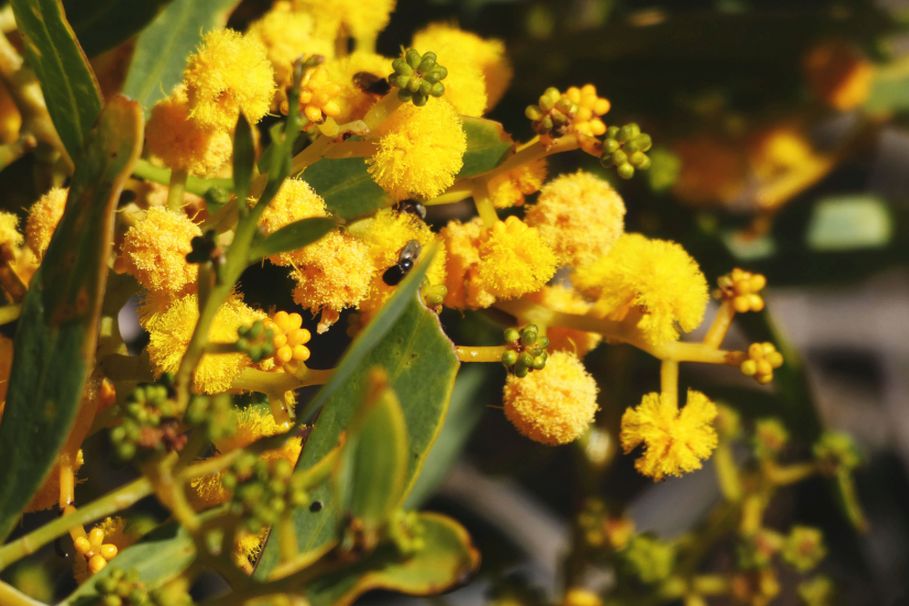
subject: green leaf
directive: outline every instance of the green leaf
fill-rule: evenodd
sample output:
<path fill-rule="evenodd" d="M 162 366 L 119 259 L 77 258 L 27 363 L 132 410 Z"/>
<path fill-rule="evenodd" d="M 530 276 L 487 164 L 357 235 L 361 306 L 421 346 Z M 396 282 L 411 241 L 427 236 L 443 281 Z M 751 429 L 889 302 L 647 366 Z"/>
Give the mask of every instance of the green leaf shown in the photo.
<path fill-rule="evenodd" d="M 458 175 L 459 178 L 469 177 L 489 171 L 499 165 L 510 153 L 514 147 L 513 140 L 500 123 L 481 118 L 471 117 L 462 117 L 464 129 L 467 136 L 467 149 L 464 155 L 462 168 Z"/>
<path fill-rule="evenodd" d="M 146 0 L 139 2 L 132 0 L 94 0 L 87 2 L 80 0 L 64 0 L 65 13 L 75 32 L 78 39 L 87 55 L 93 56 L 115 47 L 142 30 L 170 0 Z"/>
<path fill-rule="evenodd" d="M 137 40 L 132 62 L 129 69 L 123 91 L 142 105 L 147 114 L 158 100 L 164 97 L 181 81 L 186 59 L 195 49 L 207 31 L 226 24 L 228 16 L 239 0 L 173 0 L 141 34 Z"/>
<path fill-rule="evenodd" d="M 5 411 L 0 426 L 0 541 L 7 536 L 21 512 L 44 481 L 66 440 L 79 408 L 83 386 L 92 366 L 113 235 L 114 211 L 121 191 L 142 148 L 142 114 L 138 105 L 119 95 L 112 99 L 101 115 L 98 124 L 90 134 L 84 152 L 77 162 L 64 215 L 52 238 L 43 263 L 32 279 L 18 325 Z"/>
<path fill-rule="evenodd" d="M 365 160 L 361 158 L 347 158 L 343 159 L 323 159 L 308 167 L 302 176 L 325 201 L 332 214 L 348 220 L 368 216 L 380 209 L 391 205 L 392 201 L 388 194 L 375 183 L 367 171 Z"/>
<path fill-rule="evenodd" d="M 388 379 L 384 370 L 376 368 L 369 375 L 366 397 L 346 439 L 335 479 L 339 510 L 359 520 L 366 535 L 374 537 L 401 503 L 408 468 L 407 453 L 408 436 L 406 422 L 397 396 L 388 386 Z"/>
<path fill-rule="evenodd" d="M 57 606 L 85 606 L 97 604 L 98 594 L 96 590 L 97 583 L 115 570 L 135 570 L 139 578 L 150 588 L 156 588 L 175 578 L 190 566 L 194 560 L 196 551 L 193 540 L 182 527 L 175 523 L 170 523 L 159 528 L 151 533 L 140 542 L 127 548 L 118 554 L 114 562 L 91 577 Z"/>
<path fill-rule="evenodd" d="M 416 298 L 415 294 L 432 257 L 428 253 L 402 283 L 397 291 L 351 346 L 330 380 L 317 395 L 312 405 L 321 412 L 305 445 L 298 464 L 298 471 L 315 465 L 340 442 L 342 434 L 350 428 L 359 404 L 365 397 L 367 372 L 378 366 L 385 369 L 394 392 L 408 396 L 401 403 L 407 425 L 409 440 L 407 487 L 412 485 L 445 417 L 458 364 L 452 344 L 443 333 L 437 317 Z M 322 509 L 315 513 L 304 507 L 294 512 L 300 550 L 304 552 L 318 549 L 335 536 L 339 511 L 330 485 L 325 484 L 312 491 L 312 498 L 323 503 Z M 277 545 L 270 541 L 265 548 L 256 574 L 263 578 L 276 565 Z"/>
<path fill-rule="evenodd" d="M 256 153 L 252 129 L 243 112 L 240 111 L 234 133 L 232 165 L 232 175 L 235 195 L 238 200 L 246 200 L 250 189 L 255 168 L 256 158 Z M 245 212 L 249 207 L 242 203 L 239 207 L 241 213 Z"/>
<path fill-rule="evenodd" d="M 894 225 L 886 201 L 876 196 L 865 194 L 830 197 L 818 202 L 813 209 L 806 236 L 807 243 L 810 248 L 820 251 L 839 251 L 883 247 L 889 243 L 894 231 Z"/>
<path fill-rule="evenodd" d="M 101 94 L 95 77 L 69 23 L 64 14 L 60 0 L 10 0 L 16 21 L 23 40 L 25 55 L 29 65 L 38 77 L 51 118 L 62 142 L 71 157 L 77 158 L 101 110 Z"/>
<path fill-rule="evenodd" d="M 455 521 L 445 516 L 431 513 L 421 513 L 418 518 L 423 534 L 424 547 L 409 558 L 403 558 L 390 546 L 378 549 L 363 560 L 352 566 L 319 578 L 307 585 L 305 596 L 311 606 L 346 606 L 353 603 L 361 594 L 374 589 L 383 589 L 411 595 L 428 595 L 441 593 L 463 582 L 475 571 L 479 564 L 479 555 L 463 527 Z"/>
<path fill-rule="evenodd" d="M 326 217 L 314 217 L 293 222 L 266 237 L 254 242 L 250 251 L 250 262 L 280 253 L 298 249 L 317 241 L 337 226 L 337 222 L 334 218 Z"/>

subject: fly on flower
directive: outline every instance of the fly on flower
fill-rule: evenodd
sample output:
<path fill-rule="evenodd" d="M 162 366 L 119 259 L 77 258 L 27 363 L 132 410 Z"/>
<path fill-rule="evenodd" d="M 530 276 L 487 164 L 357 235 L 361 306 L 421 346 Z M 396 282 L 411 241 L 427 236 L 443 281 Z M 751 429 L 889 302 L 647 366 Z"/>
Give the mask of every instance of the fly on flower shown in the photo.
<path fill-rule="evenodd" d="M 419 256 L 421 249 L 420 243 L 416 240 L 409 240 L 399 253 L 398 258 L 396 263 L 385 270 L 382 277 L 384 282 L 390 286 L 394 286 L 401 282 L 401 281 L 413 267 L 416 260 Z"/>

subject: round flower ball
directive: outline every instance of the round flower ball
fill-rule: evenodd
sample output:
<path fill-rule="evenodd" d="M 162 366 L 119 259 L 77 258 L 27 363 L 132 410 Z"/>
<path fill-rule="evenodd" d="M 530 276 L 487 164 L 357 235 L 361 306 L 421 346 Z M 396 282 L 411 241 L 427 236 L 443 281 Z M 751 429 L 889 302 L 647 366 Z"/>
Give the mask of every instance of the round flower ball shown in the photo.
<path fill-rule="evenodd" d="M 551 354 L 542 370 L 533 371 L 521 379 L 512 374 L 507 378 L 504 390 L 504 410 L 507 418 L 521 434 L 534 441 L 553 446 L 570 443 L 582 435 L 593 421 L 597 406 L 597 384 L 576 355 L 561 350 Z"/>

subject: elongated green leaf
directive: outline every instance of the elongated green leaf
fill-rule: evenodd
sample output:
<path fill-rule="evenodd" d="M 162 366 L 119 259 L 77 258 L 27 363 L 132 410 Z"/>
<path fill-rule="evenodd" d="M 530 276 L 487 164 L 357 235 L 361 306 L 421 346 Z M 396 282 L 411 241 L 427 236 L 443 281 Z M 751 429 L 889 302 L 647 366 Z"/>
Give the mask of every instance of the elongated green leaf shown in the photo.
<path fill-rule="evenodd" d="M 363 401 L 368 370 L 378 366 L 387 370 L 391 387 L 398 393 L 408 395 L 401 403 L 407 424 L 409 440 L 407 484 L 409 490 L 438 431 L 446 412 L 458 364 L 452 345 L 442 331 L 437 317 L 416 299 L 415 293 L 431 260 L 431 254 L 427 254 L 402 283 L 398 290 L 351 346 L 329 382 L 317 395 L 313 406 L 322 410 L 308 439 L 298 464 L 298 469 L 306 469 L 317 463 L 340 442 L 342 433 L 349 429 L 359 403 Z M 338 512 L 331 486 L 326 483 L 310 492 L 324 506 L 317 512 L 304 508 L 294 512 L 300 550 L 318 549 L 335 535 Z M 260 560 L 256 575 L 265 577 L 277 562 L 277 546 L 269 540 Z"/>
<path fill-rule="evenodd" d="M 97 604 L 98 596 L 96 589 L 97 583 L 115 570 L 134 570 L 147 587 L 155 588 L 168 582 L 183 572 L 192 562 L 195 556 L 195 546 L 191 537 L 177 523 L 170 523 L 156 530 L 136 544 L 122 551 L 111 564 L 97 573 L 61 602 L 58 606 L 85 606 Z"/>
<path fill-rule="evenodd" d="M 167 95 L 181 80 L 186 58 L 195 49 L 205 32 L 225 24 L 229 15 L 239 0 L 172 0 L 169 4 L 139 36 L 124 87 L 124 93 L 139 102 L 148 113 L 156 101 Z"/>
<path fill-rule="evenodd" d="M 344 219 L 353 219 L 370 215 L 380 209 L 391 205 L 392 200 L 372 179 L 367 171 L 366 162 L 361 158 L 347 158 L 343 159 L 323 159 L 307 168 L 302 177 L 322 196 L 331 212 Z"/>
<path fill-rule="evenodd" d="M 63 4 L 67 17 L 73 28 L 82 47 L 88 56 L 94 56 L 118 45 L 143 29 L 170 0 L 146 0 L 139 2 L 132 0 L 94 0 L 87 2 L 80 0 L 64 0 Z"/>
<path fill-rule="evenodd" d="M 413 595 L 428 595 L 440 593 L 466 581 L 479 565 L 479 555 L 465 530 L 454 520 L 438 514 L 422 513 L 419 517 L 424 547 L 409 558 L 403 558 L 391 547 L 379 549 L 359 563 L 323 577 L 308 585 L 305 595 L 311 606 L 345 606 L 351 604 L 362 594 L 372 589 L 383 589 Z"/>
<path fill-rule="evenodd" d="M 51 118 L 66 149 L 72 158 L 78 157 L 88 134 L 98 117 L 101 107 L 101 95 L 96 79 L 70 25 L 66 20 L 60 0 L 10 0 L 16 21 L 23 38 L 26 59 L 38 77 Z"/>
<path fill-rule="evenodd" d="M 295 250 L 317 241 L 337 226 L 337 222 L 334 218 L 322 217 L 315 217 L 297 221 L 289 224 L 270 235 L 254 242 L 250 252 L 251 262 L 280 253 Z"/>
<path fill-rule="evenodd" d="M 232 165 L 232 172 L 235 196 L 237 200 L 246 200 L 250 190 L 256 163 L 256 153 L 252 129 L 243 112 L 240 111 L 234 133 Z M 240 205 L 239 209 L 242 214 L 248 209 L 248 205 Z"/>
<path fill-rule="evenodd" d="M 507 157 L 514 147 L 514 142 L 500 123 L 481 118 L 471 117 L 462 117 L 464 129 L 467 136 L 468 146 L 463 158 L 463 165 L 458 177 L 468 177 L 483 173 L 496 167 Z"/>
<path fill-rule="evenodd" d="M 408 465 L 407 456 L 407 430 L 405 418 L 397 397 L 388 386 L 386 371 L 377 368 L 372 370 L 368 380 L 370 384 L 367 389 L 366 398 L 348 435 L 335 478 L 340 510 L 361 521 L 364 533 L 370 538 L 380 529 L 399 505 L 404 490 Z"/>
<path fill-rule="evenodd" d="M 0 538 L 5 538 L 21 512 L 44 481 L 66 439 L 77 413 L 84 384 L 93 360 L 113 234 L 113 215 L 121 190 L 141 150 L 142 138 L 142 113 L 137 104 L 119 96 L 112 99 L 101 115 L 97 126 L 91 132 L 84 152 L 78 159 L 64 215 L 52 238 L 43 263 L 33 278 L 23 305 L 16 337 L 5 411 L 0 424 Z"/>

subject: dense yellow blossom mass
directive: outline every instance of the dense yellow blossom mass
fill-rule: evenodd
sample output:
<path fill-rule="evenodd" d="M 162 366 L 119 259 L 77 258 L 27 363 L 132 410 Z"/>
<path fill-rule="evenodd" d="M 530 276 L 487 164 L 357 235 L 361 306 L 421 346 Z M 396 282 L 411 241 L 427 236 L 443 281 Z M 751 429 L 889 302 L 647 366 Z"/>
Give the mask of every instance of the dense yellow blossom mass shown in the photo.
<path fill-rule="evenodd" d="M 68 188 L 54 187 L 44 194 L 30 207 L 25 228 L 26 241 L 28 245 L 38 258 L 43 258 L 55 230 L 64 212 L 69 191 Z"/>
<path fill-rule="evenodd" d="M 620 440 L 626 454 L 641 444 L 645 450 L 636 462 L 636 467 L 640 473 L 659 480 L 667 476 L 677 476 L 699 469 L 716 447 L 718 438 L 713 423 L 717 415 L 717 408 L 703 393 L 689 389 L 686 404 L 680 411 L 674 402 L 668 401 L 657 393 L 647 393 L 637 407 L 627 409 L 622 417 Z"/>
<path fill-rule="evenodd" d="M 274 70 L 276 83 L 281 87 L 286 87 L 291 83 L 293 62 L 299 58 L 315 55 L 331 58 L 334 53 L 334 42 L 332 38 L 319 36 L 317 32 L 316 19 L 312 14 L 294 10 L 290 1 L 278 0 L 266 14 L 251 24 L 247 32 L 248 36 L 259 41 L 266 48 L 268 58 Z"/>
<path fill-rule="evenodd" d="M 520 433 L 533 440 L 548 445 L 566 444 L 578 438 L 592 423 L 597 407 L 597 384 L 575 354 L 559 351 L 553 353 L 542 370 L 533 371 L 523 379 L 511 374 L 506 381 L 503 398 L 505 415 Z"/>
<path fill-rule="evenodd" d="M 145 288 L 153 293 L 171 295 L 185 292 L 194 288 L 198 268 L 186 260 L 186 255 L 192 250 L 191 239 L 201 235 L 201 229 L 180 211 L 174 211 L 161 207 L 153 207 L 143 213 L 124 235 L 120 251 L 120 260 L 125 271 L 134 277 Z"/>

